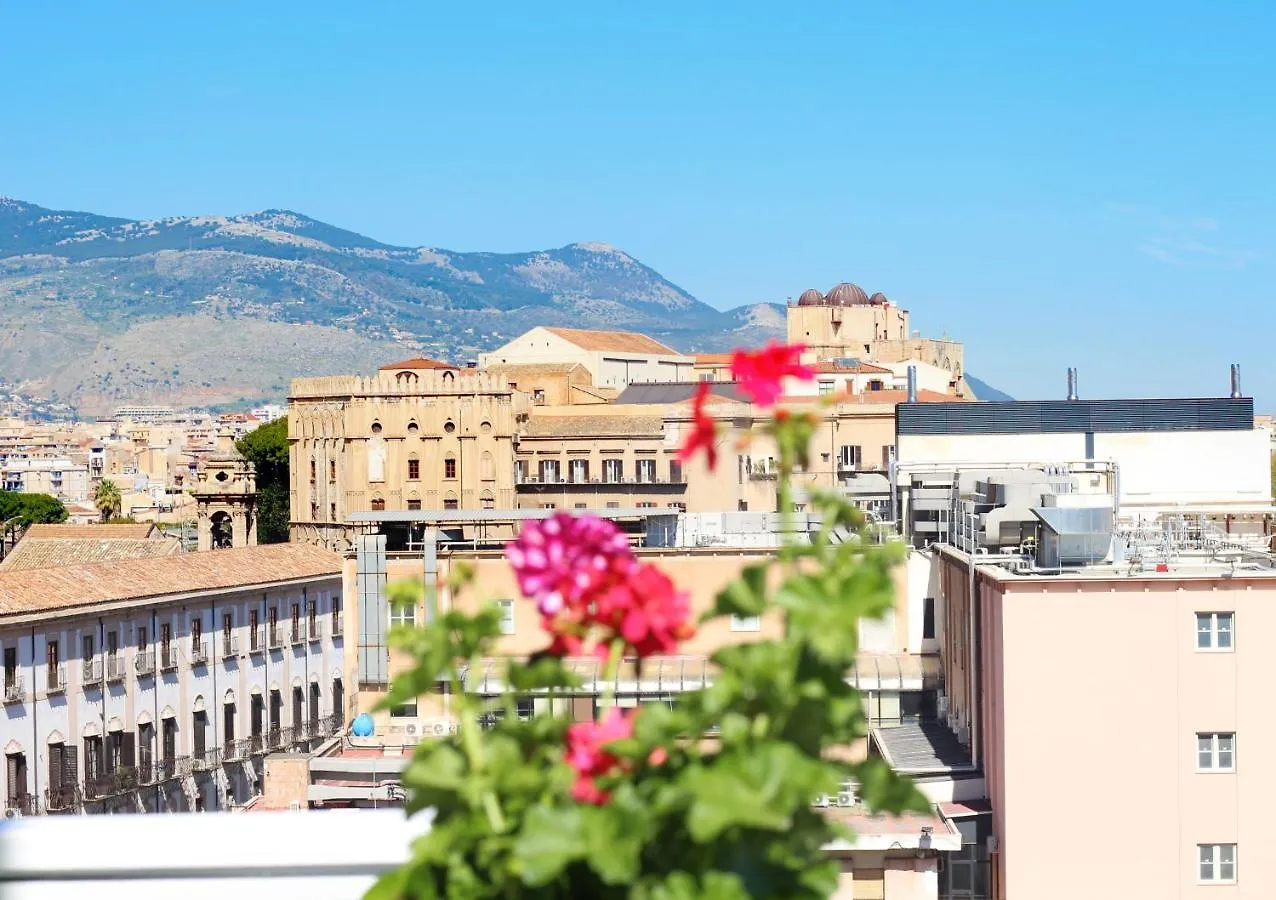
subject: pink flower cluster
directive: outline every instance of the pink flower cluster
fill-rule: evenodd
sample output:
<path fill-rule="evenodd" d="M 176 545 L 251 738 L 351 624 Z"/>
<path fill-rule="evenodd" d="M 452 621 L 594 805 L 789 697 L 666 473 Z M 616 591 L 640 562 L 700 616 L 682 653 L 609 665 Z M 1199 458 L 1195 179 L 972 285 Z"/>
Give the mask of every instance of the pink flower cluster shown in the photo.
<path fill-rule="evenodd" d="M 659 569 L 635 559 L 625 534 L 612 522 L 591 516 L 576 517 L 562 511 L 543 521 L 526 523 L 517 539 L 505 548 L 523 594 L 536 601 L 545 628 L 554 637 L 549 651 L 558 655 L 579 655 L 590 636 L 597 639 L 596 650 L 605 659 L 612 641 L 620 637 L 637 656 L 675 653 L 678 641 L 693 635 L 688 600 Z"/>
<path fill-rule="evenodd" d="M 569 726 L 566 736 L 566 762 L 578 773 L 571 794 L 578 802 L 596 805 L 606 804 L 609 794 L 597 785 L 595 778 L 615 773 L 623 769 L 621 760 L 603 748 L 611 743 L 632 737 L 633 720 L 615 707 L 611 707 L 600 722 L 580 722 Z"/>
<path fill-rule="evenodd" d="M 800 380 L 811 380 L 815 374 L 813 367 L 801 363 L 801 355 L 806 349 L 805 344 L 788 345 L 772 342 L 759 351 L 738 350 L 733 353 L 731 361 L 731 372 L 742 390 L 759 406 L 773 406 L 783 393 L 785 377 L 791 377 Z"/>

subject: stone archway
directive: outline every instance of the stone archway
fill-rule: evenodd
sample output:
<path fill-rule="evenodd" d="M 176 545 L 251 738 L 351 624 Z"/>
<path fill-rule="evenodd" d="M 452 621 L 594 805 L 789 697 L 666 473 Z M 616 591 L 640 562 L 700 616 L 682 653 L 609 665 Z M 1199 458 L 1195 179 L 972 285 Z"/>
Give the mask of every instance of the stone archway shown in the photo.
<path fill-rule="evenodd" d="M 234 544 L 232 518 L 230 512 L 220 511 L 213 514 L 210 518 L 211 549 L 230 549 Z"/>

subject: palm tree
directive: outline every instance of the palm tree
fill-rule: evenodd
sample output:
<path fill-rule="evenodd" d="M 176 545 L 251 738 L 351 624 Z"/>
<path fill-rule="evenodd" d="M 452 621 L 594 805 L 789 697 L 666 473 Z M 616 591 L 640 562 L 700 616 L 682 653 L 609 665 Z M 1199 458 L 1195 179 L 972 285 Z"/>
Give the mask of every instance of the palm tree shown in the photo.
<path fill-rule="evenodd" d="M 97 486 L 94 496 L 94 503 L 100 512 L 104 522 L 119 515 L 122 509 L 122 499 L 119 489 L 115 483 L 108 479 L 103 479 Z"/>

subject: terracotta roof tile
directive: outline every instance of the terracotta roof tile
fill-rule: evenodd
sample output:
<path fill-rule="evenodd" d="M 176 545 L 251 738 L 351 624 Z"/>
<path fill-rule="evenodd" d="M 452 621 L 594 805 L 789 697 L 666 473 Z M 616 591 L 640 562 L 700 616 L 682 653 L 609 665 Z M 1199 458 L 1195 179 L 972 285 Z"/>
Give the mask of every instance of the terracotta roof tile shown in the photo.
<path fill-rule="evenodd" d="M 523 437 L 551 437 L 608 436 L 640 436 L 644 435 L 659 436 L 662 432 L 662 417 L 658 415 L 596 415 L 540 416 L 533 414 L 523 432 Z"/>
<path fill-rule="evenodd" d="M 75 538 L 35 539 L 26 536 L 0 563 L 0 571 L 13 571 L 119 560 L 163 557 L 181 552 L 181 543 L 175 539 L 152 540 Z"/>
<path fill-rule="evenodd" d="M 890 369 L 862 362 L 851 365 L 846 365 L 834 363 L 821 363 L 816 367 L 816 371 L 821 374 L 893 374 Z"/>
<path fill-rule="evenodd" d="M 110 539 L 146 539 L 154 537 L 158 529 L 152 523 L 124 523 L 122 524 L 97 524 L 85 525 L 63 524 L 32 524 L 25 533 L 25 539 L 79 538 Z"/>
<path fill-rule="evenodd" d="M 694 355 L 694 361 L 696 365 L 726 365 L 730 363 L 733 354 L 729 353 L 703 353 Z"/>
<path fill-rule="evenodd" d="M 632 332 L 576 329 L 553 327 L 546 327 L 545 330 L 585 350 L 609 351 L 658 354 L 667 355 L 682 355 L 671 348 L 643 334 Z"/>
<path fill-rule="evenodd" d="M 409 369 L 457 369 L 457 366 L 437 360 L 421 357 L 416 357 L 381 366 L 378 371 L 387 371 Z"/>
<path fill-rule="evenodd" d="M 278 544 L 168 556 L 163 558 L 119 561 L 0 573 L 0 616 L 73 609 L 100 603 L 148 599 L 200 591 L 228 590 L 297 579 L 336 575 L 342 571 L 343 558 L 335 552 L 307 544 Z"/>

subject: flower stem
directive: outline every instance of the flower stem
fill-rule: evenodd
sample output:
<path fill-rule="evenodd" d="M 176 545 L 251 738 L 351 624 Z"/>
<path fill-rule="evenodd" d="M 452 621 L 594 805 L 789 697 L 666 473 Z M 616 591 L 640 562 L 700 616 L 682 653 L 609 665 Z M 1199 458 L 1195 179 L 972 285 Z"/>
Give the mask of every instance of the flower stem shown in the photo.
<path fill-rule="evenodd" d="M 454 661 L 449 667 L 449 680 L 457 703 L 461 747 L 467 758 L 471 772 L 478 775 L 483 771 L 484 763 L 481 730 L 478 712 L 472 696 L 467 693 Z M 490 788 L 482 792 L 481 801 L 493 832 L 500 834 L 505 832 L 506 825 L 498 799 Z M 479 658 L 475 657 L 468 661 L 468 672 L 475 672 Z"/>
<path fill-rule="evenodd" d="M 619 665 L 625 644 L 624 639 L 617 637 L 612 640 L 604 672 L 605 684 L 601 700 L 600 707 L 605 708 L 614 704 L 615 684 Z"/>

